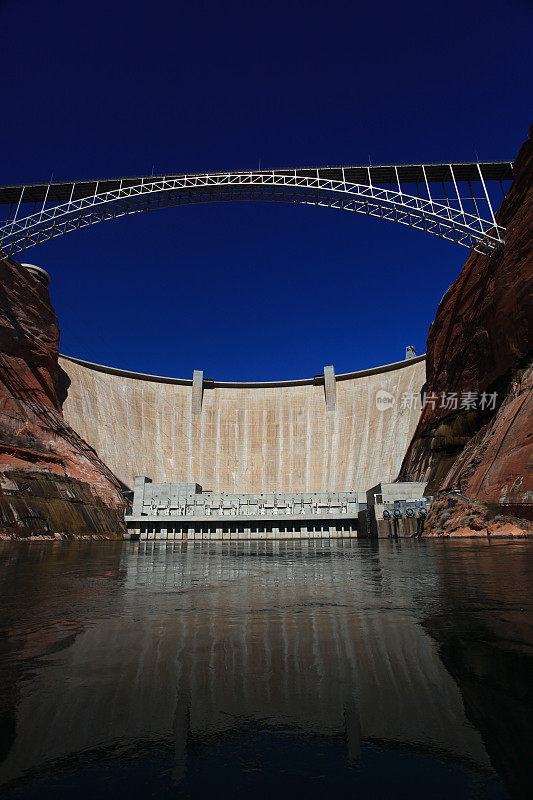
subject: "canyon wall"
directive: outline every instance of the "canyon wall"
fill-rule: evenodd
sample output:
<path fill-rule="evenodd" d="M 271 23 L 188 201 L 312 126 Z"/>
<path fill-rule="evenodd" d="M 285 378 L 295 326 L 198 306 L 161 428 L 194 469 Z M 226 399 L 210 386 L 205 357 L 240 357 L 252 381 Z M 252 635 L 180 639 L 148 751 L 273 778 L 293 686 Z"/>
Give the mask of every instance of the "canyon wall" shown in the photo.
<path fill-rule="evenodd" d="M 532 464 L 533 460 L 533 388 L 531 322 L 533 318 L 533 141 L 531 137 L 521 148 L 514 165 L 514 181 L 497 215 L 497 222 L 506 228 L 505 244 L 490 255 L 474 253 L 468 258 L 459 276 L 441 302 L 428 336 L 426 392 L 440 396 L 451 392 L 496 395 L 495 408 L 446 410 L 437 404 L 425 406 L 400 472 L 400 480 L 428 480 L 427 495 L 456 488 L 464 494 L 457 511 L 446 510 L 452 526 L 456 515 L 481 510 L 482 505 L 521 517 L 531 517 L 533 498 Z M 466 522 L 455 529 L 469 530 Z M 427 525 L 431 531 L 433 521 L 430 515 Z"/>
<path fill-rule="evenodd" d="M 98 366 L 61 356 L 60 363 L 70 382 L 63 410 L 66 420 L 94 449 L 119 478 L 132 488 L 135 475 L 145 475 L 159 482 L 199 482 L 205 489 L 245 493 L 287 491 L 365 490 L 382 480 L 394 480 L 421 413 L 414 408 L 401 408 L 402 393 L 418 394 L 426 376 L 424 357 L 335 378 L 335 402 L 326 404 L 325 387 L 310 379 L 288 384 L 262 385 L 213 383 L 212 388 L 204 388 L 201 408 L 194 408 L 192 381 L 155 378 Z M 391 394 L 394 401 L 381 412 L 376 405 L 376 395 L 381 389 Z"/>
<path fill-rule="evenodd" d="M 94 450 L 65 422 L 56 389 L 59 374 L 58 359 L 59 327 L 46 286 L 42 279 L 10 258 L 0 258 L 0 537 L 24 537 L 32 535 L 71 536 L 94 535 L 119 538 L 122 534 L 124 502 L 119 481 L 99 458 Z"/>

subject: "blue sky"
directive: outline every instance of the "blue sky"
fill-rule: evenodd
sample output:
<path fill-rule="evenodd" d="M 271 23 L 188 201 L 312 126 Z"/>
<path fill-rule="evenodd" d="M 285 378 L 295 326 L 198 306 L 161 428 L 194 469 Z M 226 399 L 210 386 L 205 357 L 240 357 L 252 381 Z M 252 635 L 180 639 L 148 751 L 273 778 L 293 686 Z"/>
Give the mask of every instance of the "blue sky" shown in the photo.
<path fill-rule="evenodd" d="M 330 2 L 188 2 L 157 0 L 150 2 L 0 0 L 2 39 L 2 184 L 89 178 L 264 167 L 435 161 L 512 159 L 528 133 L 531 115 L 533 5 L 525 0 L 378 3 Z M 253 380 L 311 376 L 332 362 L 339 373 L 402 359 L 407 343 L 424 352 L 427 331 L 441 297 L 458 274 L 468 252 L 458 246 L 396 224 L 332 210 L 282 204 L 219 204 L 156 211 L 91 227 L 29 250 L 21 258 L 41 265 L 52 274 L 51 296 L 62 326 L 61 351 L 91 360 L 153 373 L 189 377 L 195 368 L 216 379 Z"/>

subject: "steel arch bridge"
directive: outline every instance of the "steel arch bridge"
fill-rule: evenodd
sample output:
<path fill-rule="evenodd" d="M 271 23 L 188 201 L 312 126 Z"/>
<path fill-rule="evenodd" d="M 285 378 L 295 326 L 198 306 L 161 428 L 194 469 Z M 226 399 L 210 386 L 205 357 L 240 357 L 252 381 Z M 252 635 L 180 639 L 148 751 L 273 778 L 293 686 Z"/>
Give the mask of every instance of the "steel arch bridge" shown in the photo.
<path fill-rule="evenodd" d="M 410 226 L 480 252 L 490 252 L 504 242 L 505 229 L 496 223 L 495 213 L 512 179 L 512 161 L 409 165 L 325 167 L 298 169 L 259 170 L 81 181 L 0 187 L 0 206 L 5 209 L 4 221 L 0 226 L 0 249 L 11 256 L 43 242 L 84 227 L 130 214 L 177 205 L 221 201 L 269 201 L 297 203 L 352 211 Z"/>

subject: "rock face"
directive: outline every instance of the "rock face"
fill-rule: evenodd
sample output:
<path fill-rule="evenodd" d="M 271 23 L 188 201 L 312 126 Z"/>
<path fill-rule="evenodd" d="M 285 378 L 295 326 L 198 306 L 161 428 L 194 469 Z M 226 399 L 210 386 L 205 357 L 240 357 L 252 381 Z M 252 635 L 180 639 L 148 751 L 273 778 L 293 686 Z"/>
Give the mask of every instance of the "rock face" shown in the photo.
<path fill-rule="evenodd" d="M 46 287 L 40 279 L 12 259 L 2 258 L 0 262 L 0 535 L 6 537 L 53 534 L 70 536 L 91 535 L 118 537 L 122 536 L 124 502 L 119 481 L 98 457 L 96 453 L 64 420 L 57 391 L 59 375 L 58 358 L 59 327 Z"/>
<path fill-rule="evenodd" d="M 488 536 L 498 538 L 512 538 L 533 535 L 533 523 L 525 519 L 518 519 L 509 513 L 497 515 L 491 507 L 454 493 L 448 495 L 444 495 L 432 502 L 428 516 L 424 523 L 423 536 L 444 536 L 457 537 Z"/>
<path fill-rule="evenodd" d="M 504 247 L 491 255 L 473 253 L 466 262 L 462 272 L 443 298 L 429 332 L 427 347 L 427 379 L 425 391 L 439 396 L 435 406 L 426 403 L 400 472 L 399 480 L 428 480 L 427 495 L 458 487 L 474 504 L 482 502 L 496 513 L 511 513 L 523 518 L 531 515 L 533 496 L 532 468 L 533 458 L 533 378 L 531 338 L 533 263 L 533 141 L 531 137 L 520 150 L 514 166 L 514 182 L 497 215 L 497 220 L 506 230 Z M 440 406 L 441 393 L 466 393 L 478 393 L 478 408 L 448 410 Z M 495 408 L 479 408 L 479 396 L 497 394 Z M 428 516 L 428 528 L 431 532 L 431 520 Z"/>

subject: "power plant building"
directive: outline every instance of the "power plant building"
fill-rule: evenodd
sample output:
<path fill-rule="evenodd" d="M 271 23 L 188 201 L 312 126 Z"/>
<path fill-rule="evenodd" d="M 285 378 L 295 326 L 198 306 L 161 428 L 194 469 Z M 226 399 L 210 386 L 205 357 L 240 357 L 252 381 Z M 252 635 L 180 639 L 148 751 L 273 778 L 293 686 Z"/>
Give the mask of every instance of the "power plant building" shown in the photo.
<path fill-rule="evenodd" d="M 125 517 L 132 538 L 174 540 L 294 538 L 347 538 L 356 535 L 358 510 L 367 506 L 365 493 L 353 492 L 281 493 L 240 494 L 205 491 L 197 483 L 152 483 L 150 479 L 140 476 L 136 478 L 132 514 Z"/>

